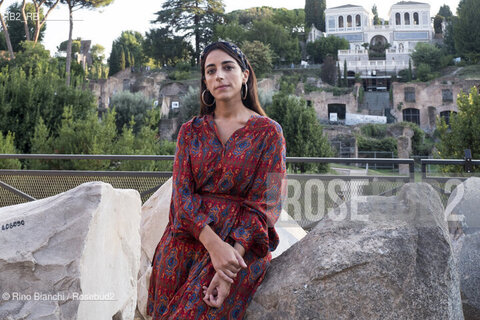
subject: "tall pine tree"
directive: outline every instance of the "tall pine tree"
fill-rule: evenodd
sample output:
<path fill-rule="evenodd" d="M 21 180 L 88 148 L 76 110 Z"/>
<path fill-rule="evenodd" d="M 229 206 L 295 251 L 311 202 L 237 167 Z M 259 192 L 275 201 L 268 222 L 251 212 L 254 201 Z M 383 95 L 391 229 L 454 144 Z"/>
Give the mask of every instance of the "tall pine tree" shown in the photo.
<path fill-rule="evenodd" d="M 194 39 L 195 47 L 195 57 L 198 64 L 199 60 L 200 52 L 204 46 L 212 40 L 215 25 L 223 22 L 224 5 L 222 0 L 167 0 L 162 4 L 162 9 L 156 13 L 157 18 L 153 23 L 159 23 L 165 26 L 171 26 L 173 31 Z"/>
<path fill-rule="evenodd" d="M 476 0 L 460 0 L 457 10 L 458 18 L 454 20 L 453 31 L 454 35 L 455 47 L 458 54 L 475 64 L 480 61 L 480 25 L 478 21 L 480 9 L 480 1 Z"/>
<path fill-rule="evenodd" d="M 320 31 L 325 32 L 325 18 L 326 0 L 305 0 L 305 25 L 308 29 L 313 25 Z"/>

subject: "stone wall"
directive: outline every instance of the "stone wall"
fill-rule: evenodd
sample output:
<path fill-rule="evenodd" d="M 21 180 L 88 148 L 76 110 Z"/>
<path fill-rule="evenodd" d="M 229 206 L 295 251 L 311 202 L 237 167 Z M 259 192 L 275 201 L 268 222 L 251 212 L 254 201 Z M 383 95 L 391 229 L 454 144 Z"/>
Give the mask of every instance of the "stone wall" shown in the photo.
<path fill-rule="evenodd" d="M 352 93 L 344 95 L 338 96 L 334 96 L 333 92 L 319 91 L 315 91 L 304 95 L 304 97 L 307 101 L 311 101 L 314 108 L 317 114 L 317 117 L 321 119 L 328 120 L 328 104 L 345 104 L 346 113 L 358 113 L 357 109 L 357 102 L 355 97 Z"/>
<path fill-rule="evenodd" d="M 161 84 L 166 78 L 166 74 L 162 72 L 138 73 L 132 73 L 130 68 L 127 68 L 106 79 L 102 79 L 90 82 L 90 88 L 98 102 L 98 106 L 100 109 L 104 109 L 108 108 L 112 96 L 120 92 L 125 90 L 133 92 L 142 92 L 147 98 L 158 101 Z"/>
<path fill-rule="evenodd" d="M 466 92 L 475 84 L 474 81 L 468 81 L 451 78 L 452 79 L 439 79 L 432 82 L 424 83 L 392 83 L 393 97 L 393 112 L 398 121 L 403 121 L 403 110 L 410 108 L 420 109 L 420 127 L 427 132 L 431 132 L 435 129 L 436 117 L 440 115 L 440 112 L 447 111 L 458 111 L 456 100 L 458 95 L 461 91 Z M 405 88 L 410 87 L 415 89 L 415 101 L 411 102 L 405 101 Z M 442 90 L 451 90 L 452 94 L 452 101 L 444 101 L 442 97 Z"/>

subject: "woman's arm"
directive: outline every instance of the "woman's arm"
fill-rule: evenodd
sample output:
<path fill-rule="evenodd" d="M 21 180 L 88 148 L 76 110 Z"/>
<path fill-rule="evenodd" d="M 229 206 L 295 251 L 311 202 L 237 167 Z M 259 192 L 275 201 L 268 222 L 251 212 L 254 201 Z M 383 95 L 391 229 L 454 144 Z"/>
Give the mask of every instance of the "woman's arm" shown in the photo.
<path fill-rule="evenodd" d="M 219 308 L 223 303 L 226 298 L 229 295 L 232 282 L 226 281 L 220 276 L 218 272 L 217 272 L 212 279 L 208 287 L 204 286 L 203 287 L 204 298 L 203 299 L 205 303 L 211 307 Z M 235 242 L 234 248 L 239 254 L 243 256 L 245 252 L 245 250 L 241 244 Z"/>
<path fill-rule="evenodd" d="M 247 266 L 242 258 L 243 254 L 240 254 L 240 249 L 236 243 L 237 248 L 232 247 L 231 245 L 224 241 L 213 231 L 209 225 L 206 225 L 200 233 L 199 238 L 200 241 L 208 251 L 214 268 L 221 278 L 229 283 L 233 283 L 237 273 L 242 268 L 246 268 Z"/>
<path fill-rule="evenodd" d="M 269 128 L 265 131 L 267 135 L 266 138 L 265 148 L 263 152 L 253 179 L 253 183 L 245 199 L 242 204 L 236 224 L 229 236 L 236 242 L 242 245 L 245 251 L 252 250 L 258 257 L 264 257 L 270 251 L 274 250 L 278 243 L 278 236 L 275 232 L 273 227 L 280 214 L 282 207 L 282 203 L 285 193 L 286 161 L 286 153 L 285 140 L 280 126 L 277 123 L 274 128 Z"/>

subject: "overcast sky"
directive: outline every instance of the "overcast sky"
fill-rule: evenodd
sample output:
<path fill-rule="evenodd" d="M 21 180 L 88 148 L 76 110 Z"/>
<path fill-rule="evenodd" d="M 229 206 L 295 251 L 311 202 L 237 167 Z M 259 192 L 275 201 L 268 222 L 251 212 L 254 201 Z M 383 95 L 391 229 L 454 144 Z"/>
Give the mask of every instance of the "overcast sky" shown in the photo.
<path fill-rule="evenodd" d="M 106 54 L 108 58 L 113 40 L 120 36 L 121 32 L 125 30 L 139 31 L 143 34 L 150 29 L 156 27 L 150 22 L 156 18 L 154 13 L 160 10 L 163 1 L 149 0 L 114 0 L 110 6 L 97 10 L 82 10 L 74 12 L 74 23 L 73 38 L 80 37 L 85 40 L 92 40 L 92 44 L 100 44 L 105 47 Z M 64 6 L 57 6 L 48 18 L 46 34 L 43 43 L 52 55 L 56 52 L 56 48 L 60 43 L 68 38 L 68 9 Z M 304 7 L 304 1 L 280 0 L 224 0 L 227 12 L 239 9 L 244 9 L 257 6 L 266 6 L 291 9 Z M 348 4 L 361 5 L 370 12 L 373 4 L 377 5 L 380 18 L 388 19 L 388 13 L 390 6 L 399 1 L 383 0 L 327 0 L 327 8 Z M 435 0 L 421 1 L 431 4 L 431 16 L 435 15 L 443 4 L 448 4 L 455 15 L 459 0 Z M 11 0 L 5 0 L 1 8 L 2 14 L 6 11 L 9 5 L 19 1 Z"/>

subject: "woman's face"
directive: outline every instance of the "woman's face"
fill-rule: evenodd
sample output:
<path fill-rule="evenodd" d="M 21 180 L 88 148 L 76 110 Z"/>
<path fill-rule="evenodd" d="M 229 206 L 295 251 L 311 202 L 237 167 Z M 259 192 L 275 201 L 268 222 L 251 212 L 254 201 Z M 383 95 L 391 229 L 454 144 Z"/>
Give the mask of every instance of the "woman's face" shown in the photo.
<path fill-rule="evenodd" d="M 217 101 L 230 101 L 238 99 L 241 101 L 241 90 L 242 84 L 247 82 L 249 73 L 249 70 L 242 71 L 240 66 L 236 61 L 236 60 L 222 50 L 217 49 L 210 52 L 207 57 L 205 63 L 205 83 L 207 88 L 216 100 Z"/>

